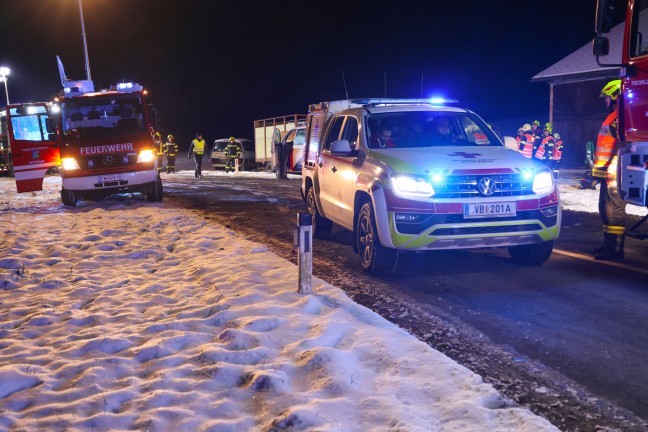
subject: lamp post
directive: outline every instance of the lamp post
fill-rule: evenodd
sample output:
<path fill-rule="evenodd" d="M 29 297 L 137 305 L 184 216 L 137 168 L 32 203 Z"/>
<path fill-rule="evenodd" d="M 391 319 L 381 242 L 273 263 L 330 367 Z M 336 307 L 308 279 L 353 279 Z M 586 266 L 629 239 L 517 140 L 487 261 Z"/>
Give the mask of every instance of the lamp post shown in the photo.
<path fill-rule="evenodd" d="M 2 66 L 4 67 L 0 67 L 0 81 L 4 82 L 6 98 L 6 104 L 9 105 L 10 103 L 9 99 L 8 90 L 7 78 L 10 73 L 10 69 L 7 67 Z"/>

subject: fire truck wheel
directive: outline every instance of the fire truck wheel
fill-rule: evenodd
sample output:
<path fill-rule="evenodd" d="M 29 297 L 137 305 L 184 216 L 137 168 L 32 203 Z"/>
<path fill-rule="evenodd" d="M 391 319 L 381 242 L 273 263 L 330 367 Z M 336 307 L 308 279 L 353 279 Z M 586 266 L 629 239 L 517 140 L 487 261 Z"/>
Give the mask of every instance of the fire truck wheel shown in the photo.
<path fill-rule="evenodd" d="M 162 182 L 159 177 L 157 180 L 148 184 L 145 194 L 145 199 L 150 202 L 161 202 L 163 195 L 163 189 Z"/>
<path fill-rule="evenodd" d="M 75 191 L 62 188 L 61 193 L 61 199 L 64 205 L 69 206 L 76 206 L 77 202 L 77 197 Z"/>
<path fill-rule="evenodd" d="M 510 255 L 513 261 L 518 264 L 529 265 L 541 265 L 548 260 L 552 253 L 554 241 L 548 241 L 540 243 L 515 246 L 509 246 L 508 249 Z"/>

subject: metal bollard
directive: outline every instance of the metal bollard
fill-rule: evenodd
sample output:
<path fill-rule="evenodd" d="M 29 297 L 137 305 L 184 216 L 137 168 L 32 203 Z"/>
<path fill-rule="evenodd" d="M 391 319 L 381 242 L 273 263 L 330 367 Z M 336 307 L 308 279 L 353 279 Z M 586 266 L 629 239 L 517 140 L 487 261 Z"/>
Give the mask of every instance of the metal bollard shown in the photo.
<path fill-rule="evenodd" d="M 312 215 L 309 213 L 298 213 L 297 224 L 294 228 L 294 244 L 298 249 L 298 268 L 299 272 L 298 281 L 298 292 L 304 294 L 308 294 L 312 293 Z"/>
<path fill-rule="evenodd" d="M 239 159 L 237 158 L 235 158 L 235 173 L 238 173 L 239 171 Z"/>

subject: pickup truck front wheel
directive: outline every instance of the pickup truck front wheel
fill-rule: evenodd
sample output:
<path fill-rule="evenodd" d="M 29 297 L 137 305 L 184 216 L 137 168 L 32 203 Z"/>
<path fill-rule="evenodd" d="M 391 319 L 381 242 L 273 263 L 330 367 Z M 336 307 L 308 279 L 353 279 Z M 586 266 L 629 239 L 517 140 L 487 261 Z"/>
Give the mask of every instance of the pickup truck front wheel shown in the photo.
<path fill-rule="evenodd" d="M 396 267 L 398 258 L 398 250 L 383 247 L 378 236 L 374 213 L 371 203 L 365 203 L 362 207 L 359 213 L 356 225 L 356 244 L 362 267 L 368 274 L 383 273 L 390 273 L 394 271 Z"/>
<path fill-rule="evenodd" d="M 509 246 L 508 249 L 510 256 L 515 263 L 526 265 L 541 265 L 548 260 L 552 253 L 554 241 L 544 241 L 546 242 L 532 244 L 513 246 Z"/>
<path fill-rule="evenodd" d="M 306 203 L 307 212 L 311 214 L 313 226 L 312 230 L 314 238 L 323 239 L 328 237 L 332 228 L 332 222 L 320 214 L 318 210 L 315 197 L 314 189 L 312 186 L 308 189 Z"/>

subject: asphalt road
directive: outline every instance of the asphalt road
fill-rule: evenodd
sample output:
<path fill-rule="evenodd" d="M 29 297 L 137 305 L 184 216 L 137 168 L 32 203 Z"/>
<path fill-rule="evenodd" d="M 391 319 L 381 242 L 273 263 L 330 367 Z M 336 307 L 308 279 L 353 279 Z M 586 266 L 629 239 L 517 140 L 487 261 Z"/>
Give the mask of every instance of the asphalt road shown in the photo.
<path fill-rule="evenodd" d="M 564 211 L 561 236 L 549 261 L 540 267 L 519 266 L 511 262 L 505 250 L 450 251 L 410 255 L 401 260 L 395 275 L 376 277 L 364 275 L 353 252 L 351 234 L 335 226 L 330 240 L 314 242 L 314 274 L 343 289 L 356 301 L 374 310 L 482 376 L 510 399 L 529 407 L 564 430 L 598 430 L 602 426 L 624 430 L 648 430 L 648 313 L 648 241 L 627 240 L 626 259 L 622 264 L 591 261 L 589 251 L 600 243 L 600 223 L 597 214 Z M 280 256 L 297 261 L 292 246 L 292 229 L 298 212 L 305 210 L 299 192 L 300 181 L 296 178 L 285 180 L 236 176 L 209 176 L 198 180 L 185 176 L 163 174 L 167 204 L 193 208 L 204 217 L 225 225 L 250 239 L 267 245 Z M 187 169 L 187 161 L 181 157 L 178 168 Z"/>

